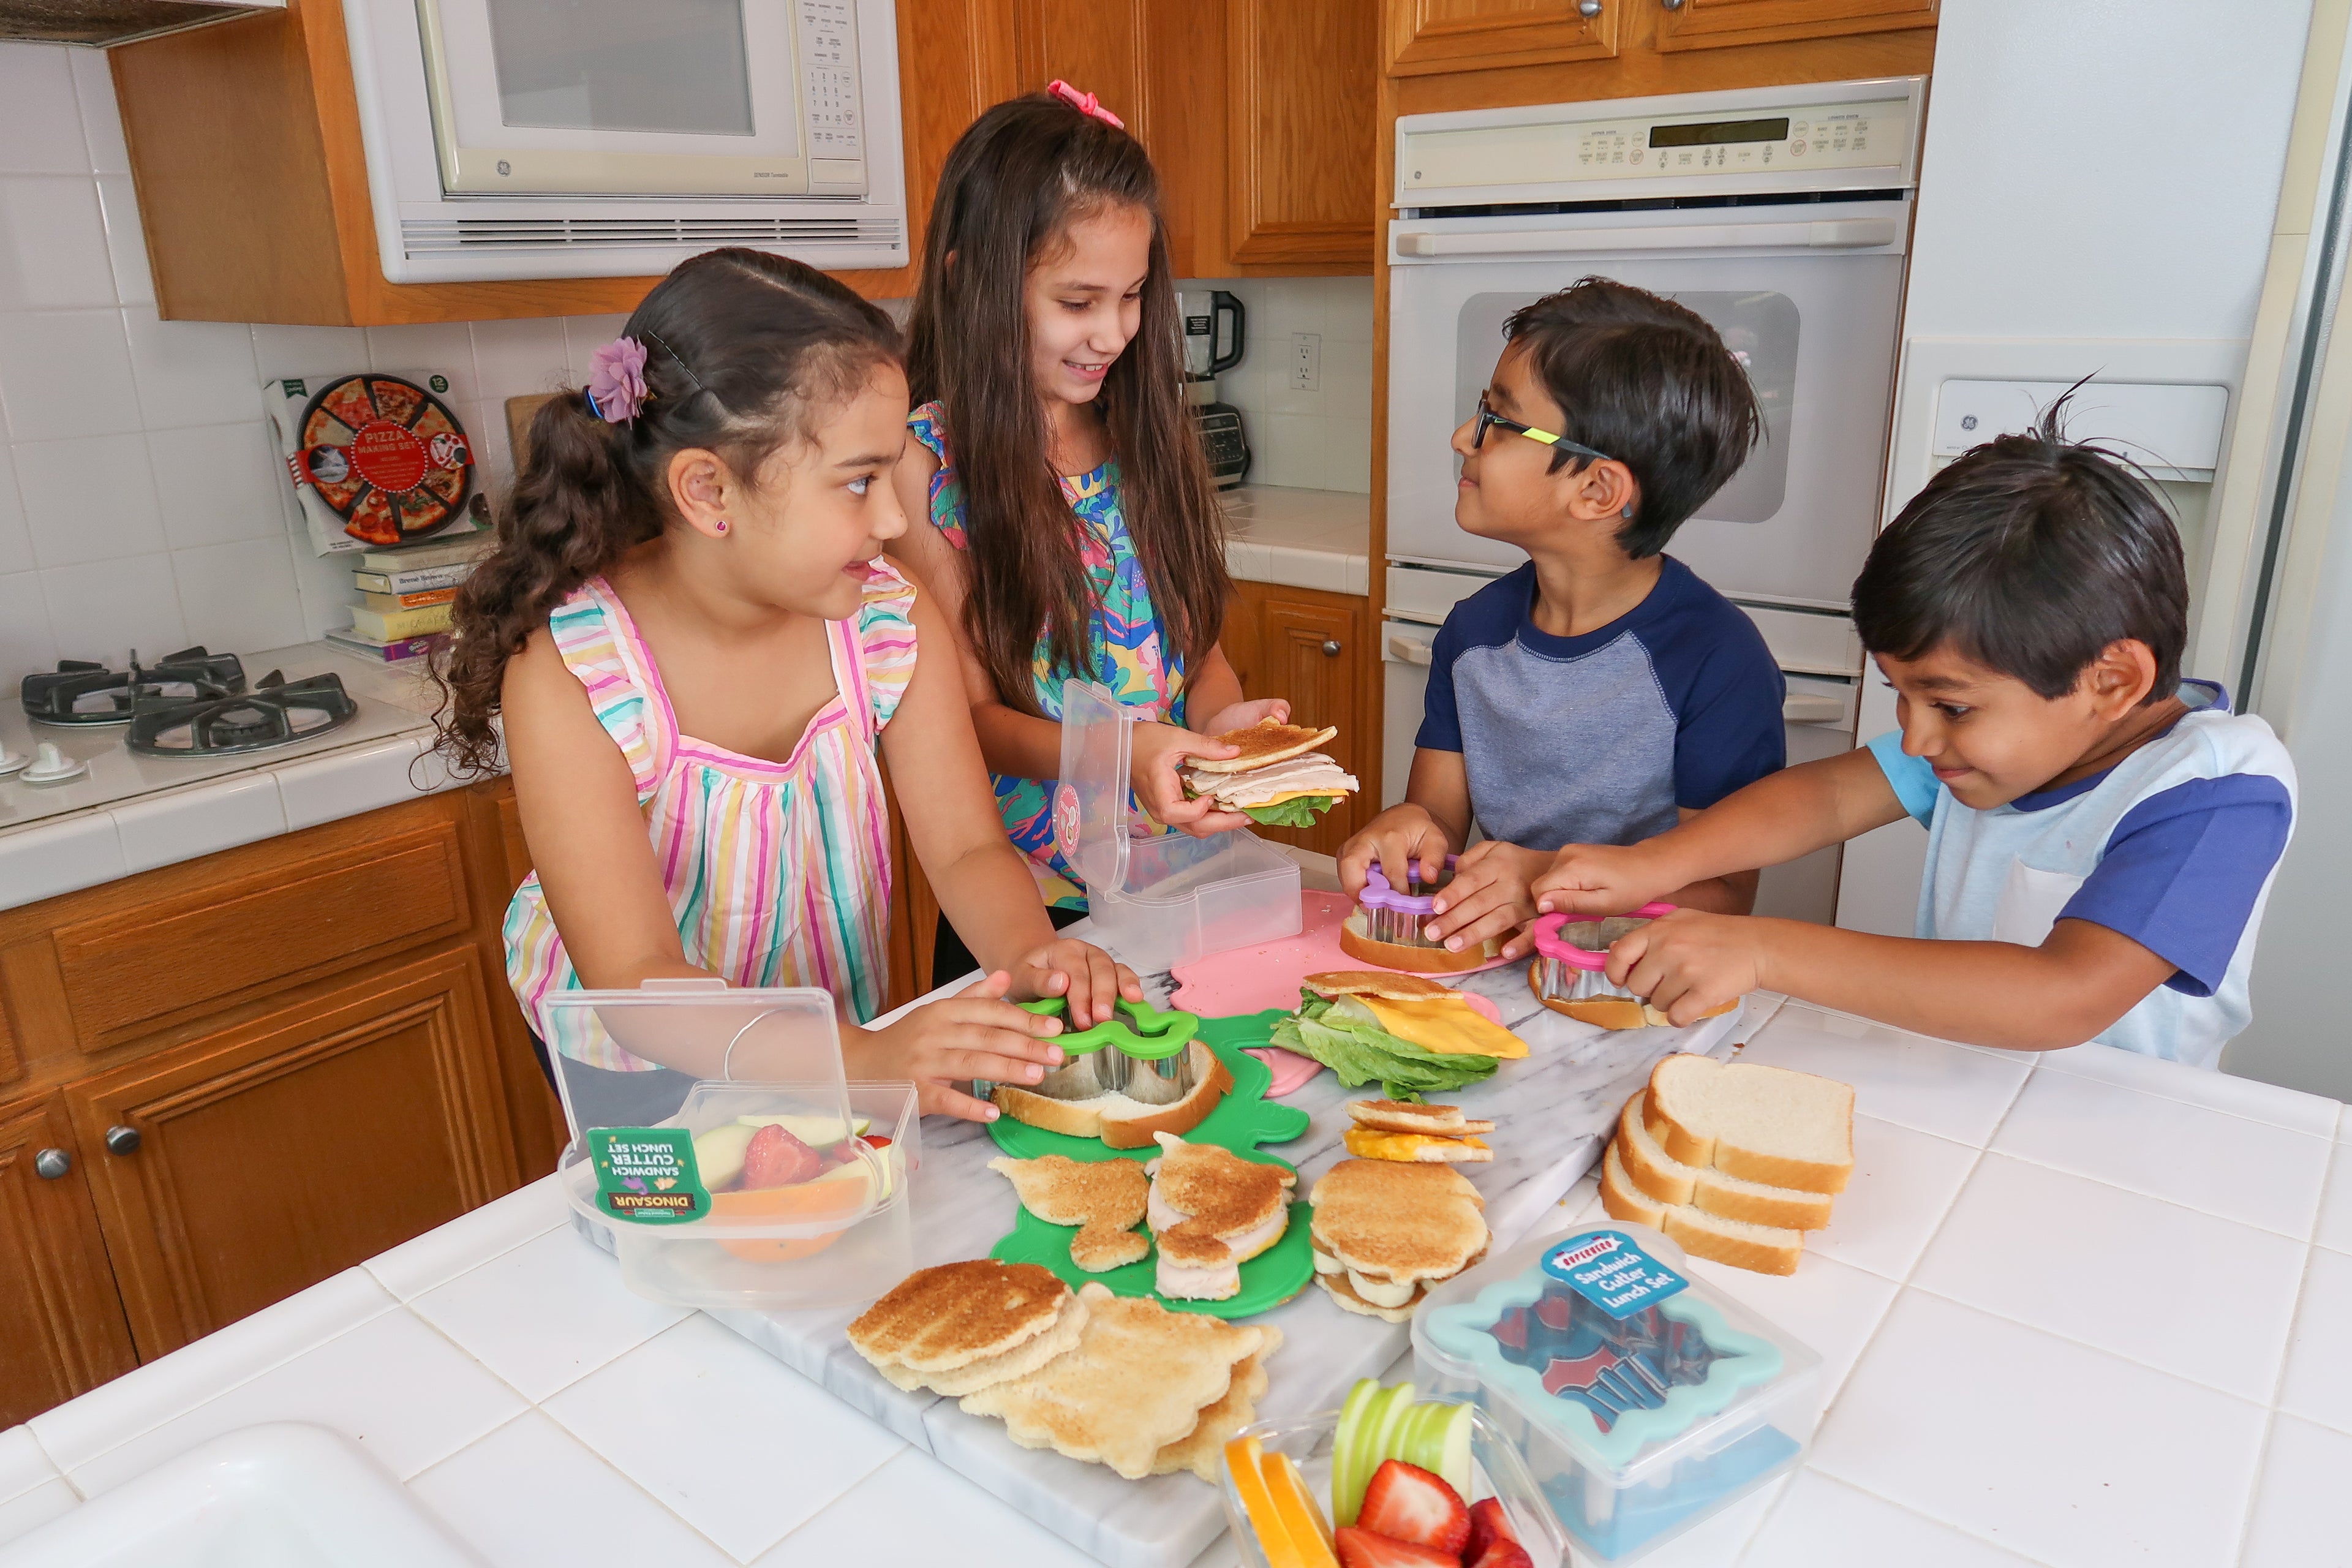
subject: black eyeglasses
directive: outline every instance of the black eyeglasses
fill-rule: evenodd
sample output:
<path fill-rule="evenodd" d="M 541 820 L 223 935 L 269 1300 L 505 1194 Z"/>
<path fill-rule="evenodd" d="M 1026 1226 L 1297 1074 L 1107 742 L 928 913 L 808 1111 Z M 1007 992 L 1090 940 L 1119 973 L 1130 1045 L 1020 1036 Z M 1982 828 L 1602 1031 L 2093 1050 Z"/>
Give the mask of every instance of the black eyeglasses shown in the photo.
<path fill-rule="evenodd" d="M 1479 397 L 1473 444 L 1474 449 L 1480 448 L 1489 427 L 1496 426 L 1563 451 L 1593 460 L 1612 460 L 1606 454 L 1558 435 L 1496 414 L 1489 405 L 1483 391 Z"/>

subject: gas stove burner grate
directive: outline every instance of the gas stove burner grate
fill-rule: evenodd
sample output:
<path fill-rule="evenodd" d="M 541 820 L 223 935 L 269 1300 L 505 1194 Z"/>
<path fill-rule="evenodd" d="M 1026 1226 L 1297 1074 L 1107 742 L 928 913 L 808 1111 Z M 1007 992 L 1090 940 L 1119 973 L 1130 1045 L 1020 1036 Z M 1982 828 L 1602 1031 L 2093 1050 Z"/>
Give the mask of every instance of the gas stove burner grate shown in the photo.
<path fill-rule="evenodd" d="M 153 666 L 142 667 L 134 649 L 127 670 L 117 670 L 92 661 L 61 660 L 55 672 L 24 676 L 19 690 L 26 718 L 41 723 L 58 725 L 108 725 L 130 722 L 141 701 L 159 699 L 182 702 L 230 698 L 247 689 L 241 662 L 233 655 L 214 655 L 200 645 L 165 656 Z"/>
<path fill-rule="evenodd" d="M 140 700 L 130 717 L 127 749 L 143 755 L 207 758 L 285 746 L 333 729 L 357 716 L 357 705 L 345 691 L 338 676 L 331 673 L 289 682 L 274 669 L 251 692 L 208 695 L 193 700 L 156 697 Z"/>

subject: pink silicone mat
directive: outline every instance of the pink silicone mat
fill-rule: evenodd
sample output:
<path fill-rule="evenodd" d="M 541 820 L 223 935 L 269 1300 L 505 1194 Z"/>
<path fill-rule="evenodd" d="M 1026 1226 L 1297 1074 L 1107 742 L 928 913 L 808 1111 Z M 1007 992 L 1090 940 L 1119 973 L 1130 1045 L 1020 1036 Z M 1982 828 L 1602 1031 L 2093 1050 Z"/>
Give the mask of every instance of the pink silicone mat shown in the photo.
<path fill-rule="evenodd" d="M 1349 898 L 1339 892 L 1301 891 L 1302 930 L 1298 934 L 1271 943 L 1221 952 L 1171 971 L 1178 984 L 1171 1005 L 1202 1016 L 1245 1015 L 1272 1008 L 1288 1012 L 1298 1006 L 1301 977 L 1310 973 L 1374 967 L 1344 952 L 1339 944 L 1342 923 L 1355 907 Z M 1493 1003 L 1475 994 L 1466 997 L 1471 1006 L 1498 1025 L 1502 1020 Z M 1447 984 L 1454 976 L 1434 975 L 1431 979 Z M 1503 960 L 1480 968 L 1496 968 Z"/>

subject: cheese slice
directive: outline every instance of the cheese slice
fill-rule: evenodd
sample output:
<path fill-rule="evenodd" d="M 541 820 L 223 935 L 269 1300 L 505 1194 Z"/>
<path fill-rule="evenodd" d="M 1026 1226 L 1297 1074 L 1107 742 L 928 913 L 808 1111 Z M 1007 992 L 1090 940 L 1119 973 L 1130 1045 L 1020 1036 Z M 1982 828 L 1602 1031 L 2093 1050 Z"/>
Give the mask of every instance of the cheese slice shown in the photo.
<path fill-rule="evenodd" d="M 1417 1151 L 1424 1146 L 1464 1145 L 1482 1151 L 1490 1147 L 1476 1136 L 1454 1137 L 1430 1134 L 1388 1132 L 1359 1126 L 1349 1129 L 1342 1140 L 1349 1152 L 1356 1157 L 1405 1163 L 1418 1163 Z"/>
<path fill-rule="evenodd" d="M 1516 1060 L 1528 1056 L 1528 1047 L 1519 1037 L 1454 1000 L 1400 1001 L 1372 996 L 1360 998 L 1388 1032 L 1436 1054 L 1475 1055 Z"/>

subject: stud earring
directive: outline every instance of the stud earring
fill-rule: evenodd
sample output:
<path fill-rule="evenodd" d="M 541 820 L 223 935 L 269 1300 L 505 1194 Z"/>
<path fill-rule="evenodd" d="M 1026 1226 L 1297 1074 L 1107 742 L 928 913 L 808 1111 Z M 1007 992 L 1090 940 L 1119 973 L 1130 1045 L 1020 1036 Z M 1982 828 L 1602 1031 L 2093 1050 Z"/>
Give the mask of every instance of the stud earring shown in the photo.
<path fill-rule="evenodd" d="M 723 518 L 717 521 L 715 527 L 715 532 L 723 535 L 729 531 L 730 525 L 729 521 Z"/>
<path fill-rule="evenodd" d="M 1621 517 L 1624 520 L 1629 521 L 1634 519 L 1636 512 L 1636 506 L 1629 504 L 1622 509 Z"/>

